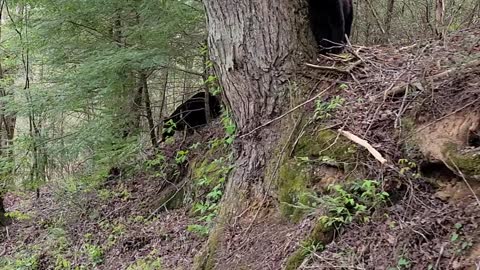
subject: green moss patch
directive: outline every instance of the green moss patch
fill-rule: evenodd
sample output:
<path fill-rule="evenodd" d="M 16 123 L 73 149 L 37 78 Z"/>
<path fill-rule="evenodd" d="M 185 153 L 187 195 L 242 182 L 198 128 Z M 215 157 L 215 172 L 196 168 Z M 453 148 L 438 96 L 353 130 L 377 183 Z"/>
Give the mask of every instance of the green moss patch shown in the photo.
<path fill-rule="evenodd" d="M 322 250 L 326 245 L 332 241 L 333 237 L 333 227 L 326 225 L 323 221 L 319 219 L 312 230 L 310 234 L 302 243 L 300 248 L 291 255 L 289 257 L 285 265 L 284 270 L 296 270 L 300 266 L 307 256 L 308 256 L 313 252 L 317 252 Z"/>
<path fill-rule="evenodd" d="M 317 162 L 325 162 L 326 160 L 330 163 L 337 164 L 344 170 L 348 169 L 347 164 L 352 163 L 356 157 L 356 146 L 349 141 L 337 136 L 336 132 L 329 130 L 322 130 L 309 135 L 308 133 L 301 138 L 298 143 L 294 152 L 295 157 L 285 161 L 279 170 L 279 176 L 277 181 L 278 195 L 280 203 L 280 208 L 282 215 L 294 221 L 300 220 L 303 216 L 308 208 L 313 202 L 312 196 L 314 192 L 311 188 L 314 183 L 313 166 L 318 165 Z"/>
<path fill-rule="evenodd" d="M 469 178 L 478 178 L 480 175 L 480 155 L 477 153 L 459 153 L 454 145 L 448 145 L 444 152 L 444 156 L 448 157 L 447 163 L 453 168 L 458 168 L 463 174 Z"/>
<path fill-rule="evenodd" d="M 346 139 L 340 136 L 335 132 L 326 128 L 325 130 L 320 130 L 310 135 L 304 135 L 299 141 L 293 154 L 298 157 L 307 157 L 312 159 L 322 157 L 330 159 L 340 163 L 349 162 L 353 162 L 355 159 L 357 151 L 357 146 Z"/>
<path fill-rule="evenodd" d="M 224 234 L 222 230 L 218 228 L 210 234 L 207 244 L 203 248 L 194 258 L 194 264 L 193 269 L 198 270 L 209 270 L 214 269 L 216 263 L 215 254 L 218 248 L 220 235 Z"/>
<path fill-rule="evenodd" d="M 196 157 L 195 159 L 190 162 L 192 186 L 193 188 L 192 192 L 193 200 L 196 200 L 217 185 L 223 185 L 229 172 L 231 169 L 230 162 L 228 159 L 228 154 L 223 147 L 216 147 L 208 150 L 204 155 Z"/>
<path fill-rule="evenodd" d="M 279 173 L 278 189 L 280 204 L 280 210 L 283 215 L 295 221 L 299 220 L 304 215 L 304 210 L 297 206 L 302 205 L 308 205 L 310 202 L 309 195 L 312 191 L 308 189 L 310 178 L 309 172 L 306 164 L 302 164 L 298 163 L 294 160 L 290 160 L 281 167 Z"/>

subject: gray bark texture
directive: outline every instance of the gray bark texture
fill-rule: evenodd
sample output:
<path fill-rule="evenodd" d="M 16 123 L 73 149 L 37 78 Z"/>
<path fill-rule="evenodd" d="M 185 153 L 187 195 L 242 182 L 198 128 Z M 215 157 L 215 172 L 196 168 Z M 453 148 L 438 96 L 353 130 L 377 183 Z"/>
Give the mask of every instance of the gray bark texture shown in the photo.
<path fill-rule="evenodd" d="M 264 172 L 283 130 L 276 129 L 274 125 L 267 126 L 250 135 L 243 137 L 241 136 L 277 116 L 286 110 L 290 86 L 296 81 L 298 69 L 304 60 L 313 56 L 316 49 L 306 16 L 307 8 L 305 0 L 277 0 L 273 1 L 257 0 L 204 0 L 208 19 L 208 39 L 210 58 L 214 63 L 219 82 L 223 89 L 224 99 L 232 110 L 234 119 L 237 125 L 238 137 L 235 143 L 236 155 L 235 168 L 228 182 L 224 199 L 231 211 L 238 210 L 238 203 L 265 194 Z"/>

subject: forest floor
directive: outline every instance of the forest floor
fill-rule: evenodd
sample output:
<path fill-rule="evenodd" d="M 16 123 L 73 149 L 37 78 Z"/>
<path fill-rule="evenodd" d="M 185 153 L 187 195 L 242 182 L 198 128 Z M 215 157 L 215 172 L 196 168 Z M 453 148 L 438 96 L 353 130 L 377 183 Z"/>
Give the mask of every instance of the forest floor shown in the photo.
<path fill-rule="evenodd" d="M 35 194 L 9 194 L 6 200 L 10 212 L 14 213 L 15 221 L 9 227 L 0 249 L 3 258 L 11 258 L 16 266 L 7 269 L 72 269 L 76 266 L 84 266 L 80 269 L 159 269 L 160 261 L 163 269 L 190 269 L 194 256 L 205 242 L 205 237 L 187 231 L 187 226 L 196 223 L 195 218 L 188 214 L 189 209 L 183 208 L 167 211 L 149 218 L 154 211 L 155 200 L 161 187 L 153 178 L 138 176 L 132 180 L 97 191 L 85 192 L 73 200 L 70 205 L 66 205 L 67 200 L 47 188 L 43 188 L 40 199 L 33 199 Z M 2 265 L 2 260 L 0 260 L 0 270 Z"/>
<path fill-rule="evenodd" d="M 441 40 L 427 41 L 401 46 L 353 47 L 351 57 L 337 57 L 319 56 L 318 62 L 305 68 L 305 78 L 323 83 L 327 78 L 340 87 L 320 99 L 327 102 L 337 96 L 342 98 L 342 106 L 331 113 L 328 120 L 318 124 L 318 128 L 332 127 L 344 129 L 364 139 L 388 161 L 387 166 L 380 165 L 378 158 L 362 156 L 355 163 L 368 169 L 367 177 L 382 180 L 382 188 L 390 194 L 387 204 L 375 210 L 367 220 L 355 220 L 336 229 L 333 241 L 324 247 L 306 247 L 304 240 L 313 229 L 317 215 L 308 215 L 296 223 L 281 216 L 274 198 L 241 214 L 236 222 L 225 228 L 224 240 L 216 258 L 216 269 L 281 269 L 295 250 L 303 249 L 307 252 L 297 269 L 480 269 L 480 170 L 450 161 L 441 146 L 453 142 L 461 153 L 473 154 L 473 161 L 478 161 L 480 142 L 480 27 L 455 32 Z M 188 229 L 198 222 L 198 216 L 192 214 L 192 201 L 183 200 L 184 205 L 165 210 L 162 192 L 170 183 L 163 178 L 139 172 L 133 177 L 79 191 L 66 184 L 53 183 L 42 189 L 40 198 L 36 199 L 33 193 L 8 193 L 5 202 L 13 222 L 0 232 L 0 269 L 106 269 L 193 269 L 194 259 L 207 241 L 206 236 Z M 175 188 L 192 180 L 192 172 L 187 169 L 176 178 Z M 207 150 L 197 149 L 191 157 L 192 161 L 208 155 Z M 182 144 L 187 145 L 206 140 L 198 134 Z M 316 109 L 308 103 L 304 110 L 313 114 Z M 165 155 L 174 157 L 175 150 Z"/>

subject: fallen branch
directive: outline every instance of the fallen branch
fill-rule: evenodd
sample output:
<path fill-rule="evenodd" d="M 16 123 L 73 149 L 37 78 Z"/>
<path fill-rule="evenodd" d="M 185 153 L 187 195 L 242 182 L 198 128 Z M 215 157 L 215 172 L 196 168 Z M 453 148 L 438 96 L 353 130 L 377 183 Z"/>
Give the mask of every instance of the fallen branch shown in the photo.
<path fill-rule="evenodd" d="M 386 98 L 389 96 L 394 96 L 405 93 L 407 88 L 410 88 L 414 90 L 416 89 L 422 91 L 424 91 L 424 89 L 423 85 L 419 82 L 414 82 L 410 83 L 403 83 L 392 88 L 384 92 L 384 98 Z"/>
<path fill-rule="evenodd" d="M 187 182 L 185 179 L 180 187 L 173 185 L 176 190 L 173 195 L 172 195 L 164 202 L 151 213 L 146 219 L 146 220 L 150 220 L 152 218 L 164 207 L 172 200 L 176 197 L 176 196 L 185 186 Z"/>
<path fill-rule="evenodd" d="M 459 71 L 464 72 L 471 72 L 466 70 L 466 69 L 480 66 L 480 60 L 475 60 L 464 64 L 458 67 L 455 67 L 442 72 L 431 76 L 430 78 L 435 79 L 439 79 L 444 78 L 455 72 Z"/>
<path fill-rule="evenodd" d="M 296 106 L 280 116 L 273 119 L 263 124 L 244 134 L 240 136 L 239 137 L 239 138 L 243 138 L 264 127 L 268 125 L 281 119 L 287 115 L 302 107 L 311 102 L 315 100 L 326 92 L 332 87 L 336 84 L 334 83 L 322 91 L 318 94 L 302 103 Z"/>
<path fill-rule="evenodd" d="M 357 66 L 363 62 L 360 60 L 357 61 L 350 65 L 346 68 L 339 68 L 328 66 L 321 66 L 308 63 L 305 63 L 306 66 L 313 68 L 322 70 L 331 71 L 348 74 L 350 74 L 353 69 Z"/>
<path fill-rule="evenodd" d="M 474 67 L 480 66 L 480 60 L 474 60 L 458 67 L 452 68 L 437 74 L 430 76 L 425 79 L 430 80 L 435 80 L 442 79 L 446 77 L 447 77 L 453 73 L 460 72 L 465 72 L 466 69 Z M 392 88 L 386 91 L 385 90 L 384 96 L 385 98 L 389 96 L 394 96 L 402 93 L 405 92 L 406 88 L 410 86 L 419 90 L 422 91 L 424 90 L 422 83 L 419 81 L 413 81 L 415 82 L 407 83 L 403 83 Z"/>
<path fill-rule="evenodd" d="M 435 269 L 439 269 L 438 267 L 440 263 L 440 261 L 443 255 L 446 244 L 445 242 L 444 244 L 442 244 L 439 254 L 439 255 L 436 262 L 434 270 Z"/>
<path fill-rule="evenodd" d="M 365 140 L 347 131 L 340 129 L 339 128 L 338 132 L 350 140 L 362 146 L 368 150 L 382 165 L 388 162 L 371 144 L 370 144 Z"/>

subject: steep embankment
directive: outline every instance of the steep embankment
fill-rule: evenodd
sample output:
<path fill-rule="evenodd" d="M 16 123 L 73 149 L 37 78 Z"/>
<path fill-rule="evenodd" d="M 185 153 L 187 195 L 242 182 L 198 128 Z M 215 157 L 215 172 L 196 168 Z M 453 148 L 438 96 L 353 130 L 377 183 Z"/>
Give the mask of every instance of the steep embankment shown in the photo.
<path fill-rule="evenodd" d="M 233 226 L 228 226 L 219 245 L 208 250 L 217 269 L 410 269 L 474 269 L 480 263 L 479 252 L 480 185 L 479 181 L 480 65 L 480 29 L 472 28 L 454 34 L 440 41 L 426 41 L 402 47 L 352 47 L 350 55 L 332 56 L 319 56 L 318 63 L 308 64 L 302 75 L 309 80 L 296 86 L 316 99 L 282 118 L 292 129 L 285 148 L 279 147 L 278 160 L 274 160 L 269 173 L 275 176 L 273 186 L 278 197 L 254 204 L 237 218 Z M 297 249 L 286 258 L 281 255 L 291 250 L 294 242 Z"/>
<path fill-rule="evenodd" d="M 161 269 L 193 269 L 194 265 L 206 269 L 478 269 L 480 262 L 480 130 L 480 26 L 455 33 L 440 41 L 426 41 L 401 47 L 352 47 L 349 55 L 319 57 L 318 62 L 306 66 L 302 73 L 306 82 L 295 84 L 299 92 L 308 93 L 309 97 L 295 93 L 300 103 L 312 99 L 280 120 L 294 123 L 290 137 L 286 140 L 288 147 L 281 147 L 268 173 L 276 176 L 270 187 L 274 196 L 252 204 L 235 218 L 233 224 L 222 224 L 221 240 L 211 236 L 206 247 L 206 235 L 214 222 L 226 177 L 231 168 L 231 148 L 219 122 L 184 141 L 179 135 L 175 144 L 166 146 L 162 153 L 146 163 L 143 172 L 88 187 L 75 183 L 47 187 L 40 200 L 33 200 L 31 194 L 8 194 L 6 203 L 14 221 L 0 235 L 0 269 L 70 269 L 77 266 L 89 269 Z M 223 125 L 229 129 L 226 117 Z"/>
<path fill-rule="evenodd" d="M 335 182 L 350 181 L 357 182 L 362 179 L 376 179 L 389 194 L 385 207 L 375 207 L 367 221 L 358 217 L 358 211 L 352 210 L 342 217 L 352 214 L 355 218 L 353 223 L 340 222 L 333 242 L 315 252 L 306 252 L 299 269 L 478 269 L 480 262 L 480 225 L 480 146 L 479 141 L 480 103 L 480 32 L 478 27 L 456 33 L 440 41 L 427 41 L 403 47 L 393 47 L 353 48 L 356 58 L 343 64 L 339 61 L 321 60 L 320 66 L 338 65 L 334 71 L 348 73 L 337 93 L 325 99 L 331 105 L 335 95 L 340 97 L 342 105 L 334 112 L 330 120 L 324 121 L 323 126 L 347 131 L 364 139 L 388 161 L 382 165 L 381 158 L 363 150 L 356 153 L 354 164 L 356 168 L 334 165 L 344 177 L 336 177 Z M 340 133 L 333 137 L 334 148 L 350 137 Z M 368 193 L 352 191 L 355 203 L 361 204 L 361 199 L 355 198 L 355 194 L 366 197 Z M 317 183 L 332 182 L 331 177 L 324 177 Z M 315 67 L 323 72 L 329 72 L 325 67 Z M 347 205 L 335 203 L 336 207 Z"/>

